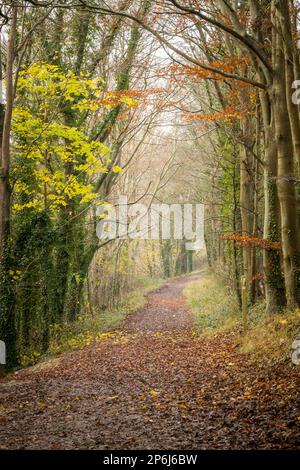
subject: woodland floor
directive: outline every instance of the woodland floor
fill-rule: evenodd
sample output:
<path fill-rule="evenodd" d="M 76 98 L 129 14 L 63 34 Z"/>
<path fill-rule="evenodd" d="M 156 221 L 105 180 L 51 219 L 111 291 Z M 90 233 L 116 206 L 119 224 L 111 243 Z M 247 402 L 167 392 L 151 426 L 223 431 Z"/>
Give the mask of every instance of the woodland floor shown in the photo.
<path fill-rule="evenodd" d="M 193 334 L 191 317 L 186 308 L 182 293 L 182 288 L 196 276 L 190 276 L 169 281 L 160 289 L 149 295 L 145 307 L 127 319 L 116 333 L 103 342 L 97 343 L 83 350 L 67 353 L 42 365 L 20 371 L 0 382 L 0 448 L 5 449 L 285 449 L 300 448 L 299 371 L 286 362 L 271 366 L 268 362 L 254 365 L 249 357 L 239 354 L 234 333 L 221 334 L 205 339 Z"/>

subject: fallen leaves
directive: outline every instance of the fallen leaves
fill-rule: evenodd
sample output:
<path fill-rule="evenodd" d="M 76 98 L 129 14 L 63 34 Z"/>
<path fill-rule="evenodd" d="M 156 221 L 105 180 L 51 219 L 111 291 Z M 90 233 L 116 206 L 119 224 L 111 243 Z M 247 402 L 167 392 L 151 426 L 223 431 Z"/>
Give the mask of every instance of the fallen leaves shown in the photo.
<path fill-rule="evenodd" d="M 46 406 L 46 404 L 42 402 L 38 402 L 36 405 L 38 409 L 44 409 Z"/>
<path fill-rule="evenodd" d="M 190 317 L 182 302 L 177 302 L 184 282 L 178 279 L 149 297 L 149 302 L 143 309 L 128 318 L 120 331 L 102 334 L 85 349 L 66 353 L 48 367 L 25 369 L 0 383 L 0 422 L 1 444 L 2 448 L 51 449 L 138 449 L 143 448 L 198 449 L 284 449 L 299 448 L 300 427 L 299 404 L 299 369 L 284 362 L 273 364 L 264 361 L 253 363 L 248 355 L 237 352 L 235 333 L 223 333 L 206 338 L 200 337 L 191 329 Z"/>

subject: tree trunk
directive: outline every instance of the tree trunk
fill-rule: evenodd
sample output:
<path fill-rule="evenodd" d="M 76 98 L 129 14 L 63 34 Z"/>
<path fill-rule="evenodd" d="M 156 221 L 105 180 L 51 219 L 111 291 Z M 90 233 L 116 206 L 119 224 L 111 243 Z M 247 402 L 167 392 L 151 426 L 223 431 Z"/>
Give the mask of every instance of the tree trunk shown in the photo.
<path fill-rule="evenodd" d="M 9 368 L 16 363 L 16 343 L 14 309 L 14 296 L 12 282 L 9 272 L 10 270 L 10 248 L 9 243 L 10 221 L 10 207 L 11 191 L 9 178 L 10 176 L 10 141 L 13 98 L 13 68 L 15 53 L 15 49 L 17 18 L 17 7 L 12 7 L 12 16 L 7 51 L 6 82 L 6 106 L 1 105 L 1 113 L 0 117 L 1 127 L 0 145 L 1 143 L 0 158 L 0 338 L 5 341 L 7 350 L 7 364 Z"/>
<path fill-rule="evenodd" d="M 264 238 L 276 243 L 280 241 L 280 210 L 276 184 L 278 163 L 277 160 L 277 147 L 275 139 L 274 117 L 270 111 L 270 103 L 267 93 L 263 92 L 260 97 L 263 117 L 265 141 L 264 144 L 265 148 L 264 167 L 264 199 L 265 203 L 264 210 Z M 277 313 L 283 308 L 286 303 L 284 279 L 282 274 L 280 252 L 269 249 L 264 249 L 263 254 L 263 262 L 265 282 L 266 304 L 266 312 L 269 314 Z"/>
<path fill-rule="evenodd" d="M 280 31 L 278 31 L 280 27 L 277 15 L 274 20 L 277 27 L 274 33 L 276 35 L 275 48 L 275 66 L 273 88 L 272 102 L 275 119 L 275 129 L 278 152 L 278 171 L 277 186 L 280 205 L 281 221 L 281 234 L 283 250 L 283 261 L 287 301 L 288 307 L 293 308 L 300 304 L 300 239 L 299 226 L 297 214 L 297 204 L 295 188 L 294 174 L 293 143 L 287 103 L 287 88 L 285 69 L 284 52 L 284 42 Z M 275 3 L 276 8 L 280 8 L 281 3 L 276 0 Z"/>
<path fill-rule="evenodd" d="M 253 134 L 251 131 L 253 128 L 253 122 L 251 116 L 246 115 L 242 121 L 242 130 L 244 143 L 246 144 L 241 146 L 240 161 L 240 204 L 242 228 L 242 234 L 249 237 L 252 235 L 254 206 L 253 202 L 254 196 L 253 164 L 253 157 L 250 151 L 252 144 L 252 138 Z M 243 269 L 248 291 L 248 298 L 251 299 L 250 294 L 252 290 L 251 286 L 252 284 L 252 256 L 251 247 L 243 247 Z M 243 100 L 243 105 L 246 106 L 248 101 L 244 95 Z"/>

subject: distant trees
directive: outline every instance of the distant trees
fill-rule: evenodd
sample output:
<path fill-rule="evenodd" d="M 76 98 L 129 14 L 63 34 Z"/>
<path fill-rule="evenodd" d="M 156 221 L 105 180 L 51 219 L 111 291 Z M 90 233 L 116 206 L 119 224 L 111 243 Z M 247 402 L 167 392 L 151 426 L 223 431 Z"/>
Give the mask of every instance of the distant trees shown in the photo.
<path fill-rule="evenodd" d="M 47 350 L 51 323 L 76 319 L 82 308 L 83 293 L 90 264 L 100 245 L 95 229 L 95 212 L 97 205 L 104 202 L 121 170 L 119 166 L 121 142 L 117 133 L 123 129 L 119 117 L 128 122 L 138 102 L 135 95 L 129 89 L 134 62 L 141 37 L 141 30 L 135 25 L 127 27 L 120 17 L 96 22 L 85 8 L 69 11 L 49 5 L 42 8 L 33 8 L 26 2 L 12 3 L 2 10 L 2 79 L 6 87 L 1 104 L 0 248 L 1 279 L 0 284 L 0 336 L 7 344 L 9 367 L 17 363 L 20 352 L 38 343 L 43 351 Z M 138 14 L 143 15 L 147 12 L 148 2 L 142 2 Z M 127 1 L 120 6 L 121 11 L 132 3 Z"/>
<path fill-rule="evenodd" d="M 260 235 L 263 254 L 263 273 L 261 266 L 261 258 L 251 243 L 243 246 L 243 260 L 239 262 L 239 269 L 233 268 L 238 277 L 242 272 L 246 275 L 250 299 L 255 300 L 253 284 L 261 274 L 264 279 L 268 313 L 277 311 L 287 302 L 289 309 L 299 305 L 299 247 L 298 172 L 299 108 L 292 100 L 293 89 L 299 68 L 299 56 L 297 48 L 297 25 L 298 5 L 288 1 L 247 1 L 239 3 L 220 0 L 209 3 L 198 1 L 197 5 L 170 0 L 167 4 L 173 14 L 186 12 L 186 17 L 180 17 L 181 26 L 190 26 L 191 32 L 181 34 L 188 47 L 179 49 L 171 44 L 170 49 L 189 61 L 191 65 L 177 66 L 176 73 L 190 79 L 196 88 L 195 81 L 206 80 L 206 107 L 214 111 L 190 114 L 189 121 L 216 121 L 218 129 L 218 144 L 220 156 L 217 179 L 223 178 L 225 169 L 221 156 L 224 151 L 224 137 L 231 143 L 230 158 L 236 159 L 235 170 L 230 170 L 236 189 L 230 202 L 232 225 L 237 233 L 249 238 Z M 220 209 L 210 209 L 210 214 L 222 221 L 224 204 L 220 202 Z M 275 243 L 281 242 L 282 253 L 265 244 L 265 240 Z M 219 236 L 214 229 L 207 236 L 208 248 L 212 247 L 211 237 Z M 216 177 L 214 173 L 211 180 L 213 194 L 223 189 L 214 187 Z M 230 231 L 229 227 L 221 223 L 220 232 Z M 236 217 L 237 195 L 240 214 Z M 211 252 L 208 259 L 213 260 L 215 255 Z M 237 263 L 236 255 L 229 263 Z M 235 171 L 239 171 L 239 178 L 235 178 Z M 224 257 L 219 251 L 217 259 Z M 204 102 L 202 95 L 199 104 Z M 256 274 L 257 266 L 261 270 Z M 225 255 L 225 262 L 229 261 Z"/>
<path fill-rule="evenodd" d="M 241 281 L 245 282 L 249 303 L 265 296 L 267 313 L 274 313 L 286 306 L 293 308 L 300 305 L 300 249 L 299 212 L 300 122 L 297 81 L 300 77 L 298 42 L 299 3 L 291 0 L 191 1 L 119 0 L 109 5 L 91 0 L 53 2 L 10 1 L 1 6 L 0 188 L 0 336 L 7 344 L 9 366 L 17 363 L 19 352 L 38 342 L 46 352 L 49 342 L 49 328 L 52 323 L 76 320 L 83 308 L 83 304 L 97 273 L 103 275 L 107 259 L 113 258 L 102 293 L 107 298 L 108 278 L 112 283 L 113 297 L 129 287 L 120 273 L 124 260 L 143 259 L 151 275 L 177 275 L 193 269 L 193 255 L 185 250 L 184 241 L 162 240 L 150 248 L 145 260 L 143 250 L 118 240 L 114 248 L 98 254 L 103 247 L 96 236 L 96 208 L 123 191 L 134 200 L 173 202 L 203 202 L 206 207 L 206 242 L 209 265 L 226 274 L 241 303 Z M 178 144 L 175 148 L 165 143 L 167 139 Z M 97 286 L 97 299 L 102 289 Z"/>

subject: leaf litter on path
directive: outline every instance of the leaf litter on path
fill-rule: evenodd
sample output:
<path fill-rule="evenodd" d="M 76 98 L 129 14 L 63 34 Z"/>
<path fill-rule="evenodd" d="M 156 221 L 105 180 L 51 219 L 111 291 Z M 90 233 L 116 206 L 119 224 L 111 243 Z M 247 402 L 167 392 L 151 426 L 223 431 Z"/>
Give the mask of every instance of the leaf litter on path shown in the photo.
<path fill-rule="evenodd" d="M 127 318 L 117 331 L 111 333 L 83 350 L 65 353 L 50 365 L 22 370 L 0 382 L 0 448 L 5 449 L 295 449 L 300 447 L 299 369 L 283 361 L 276 364 L 254 363 L 250 357 L 237 351 L 234 332 L 219 334 L 209 338 L 200 337 L 193 332 L 191 317 L 185 305 L 181 290 L 192 277 L 174 279 L 149 296 L 146 305 L 140 310 Z"/>

